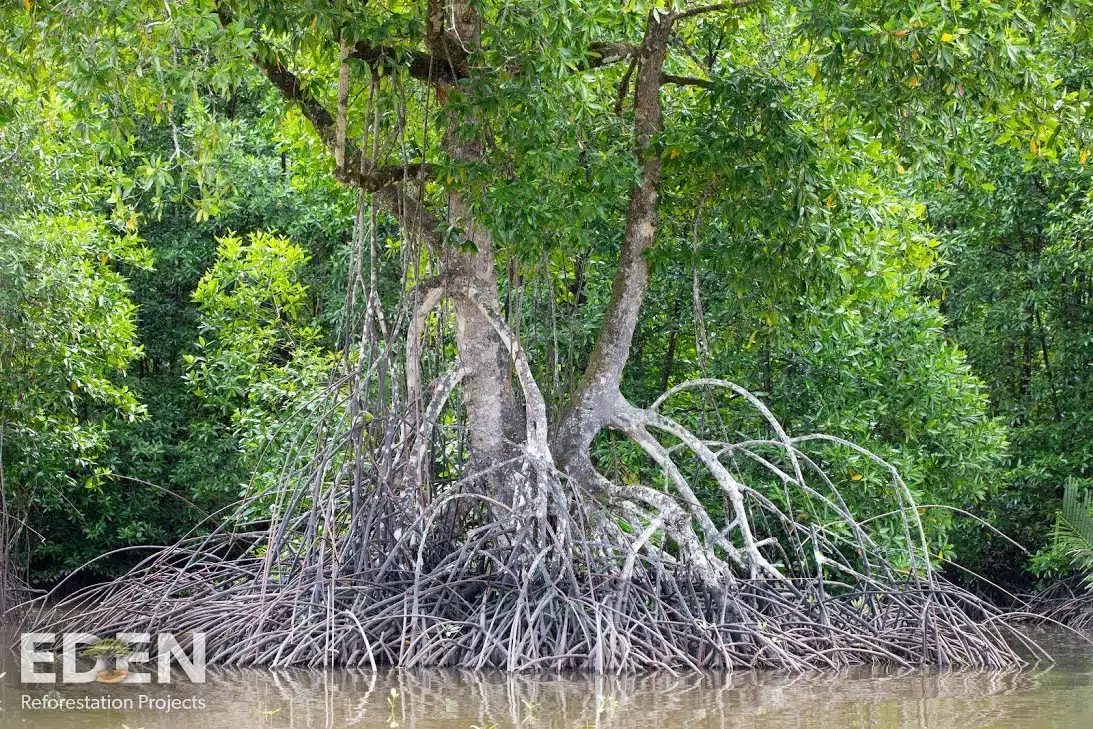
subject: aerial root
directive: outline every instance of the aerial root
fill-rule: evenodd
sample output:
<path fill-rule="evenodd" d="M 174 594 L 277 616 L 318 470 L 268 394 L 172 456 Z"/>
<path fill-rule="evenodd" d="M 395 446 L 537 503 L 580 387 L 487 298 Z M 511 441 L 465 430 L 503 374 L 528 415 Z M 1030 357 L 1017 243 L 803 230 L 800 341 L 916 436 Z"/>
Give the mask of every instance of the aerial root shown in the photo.
<path fill-rule="evenodd" d="M 26 600 L 29 590 L 19 575 L 15 573 L 15 569 L 0 564 L 0 624 L 18 618 L 16 607 Z"/>
<path fill-rule="evenodd" d="M 805 444 L 831 443 L 811 436 L 793 439 L 778 426 L 772 439 L 730 443 L 701 439 L 655 409 L 632 409 L 617 424 L 663 472 L 662 485 L 614 484 L 607 495 L 587 491 L 554 470 L 538 449 L 497 467 L 513 485 L 510 504 L 475 491 L 482 474 L 408 494 L 396 485 L 422 478 L 420 442 L 409 438 L 398 454 L 382 456 L 414 472 L 409 480 L 396 469 L 355 468 L 366 480 L 338 479 L 337 448 L 323 448 L 322 467 L 312 466 L 309 478 L 282 485 L 275 516 L 260 527 L 223 529 L 161 551 L 114 583 L 89 588 L 35 614 L 36 630 L 63 631 L 205 634 L 208 661 L 226 665 L 498 667 L 509 671 L 774 668 L 799 671 L 874 662 L 1001 668 L 1021 666 L 1032 644 L 1009 628 L 998 609 L 940 577 L 930 566 L 911 496 L 892 470 L 899 508 L 889 517 L 907 537 L 899 550 L 880 546 L 854 517 Z M 695 494 L 698 481 L 722 494 L 725 515 L 716 514 Z M 805 525 L 793 517 L 805 506 L 826 518 Z M 688 478 L 678 465 L 684 453 L 703 468 Z M 677 441 L 665 446 L 651 431 Z M 360 448 L 342 448 L 356 459 Z M 253 508 L 261 493 L 240 508 Z"/>
<path fill-rule="evenodd" d="M 1031 619 L 1039 619 L 1044 622 L 1059 624 L 1081 631 L 1093 629 L 1093 593 L 1084 574 L 1056 581 L 1028 598 L 1024 613 Z"/>

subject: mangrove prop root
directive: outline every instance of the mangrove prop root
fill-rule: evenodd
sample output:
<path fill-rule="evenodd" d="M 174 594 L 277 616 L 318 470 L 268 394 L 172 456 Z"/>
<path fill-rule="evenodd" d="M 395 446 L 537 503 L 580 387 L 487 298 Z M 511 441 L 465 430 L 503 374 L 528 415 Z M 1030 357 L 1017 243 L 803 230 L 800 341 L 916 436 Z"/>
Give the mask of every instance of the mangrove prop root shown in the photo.
<path fill-rule="evenodd" d="M 209 536 L 191 538 L 156 553 L 121 579 L 82 591 L 31 616 L 37 630 L 64 631 L 205 634 L 208 660 L 223 665 L 496 667 L 511 671 L 574 669 L 613 672 L 658 668 L 776 668 L 797 671 L 872 662 L 1006 668 L 1024 664 L 1016 644 L 1032 645 L 1006 625 L 999 610 L 940 576 L 931 568 L 913 500 L 893 469 L 891 487 L 898 507 L 889 518 L 906 537 L 900 548 L 880 547 L 858 521 L 806 445 L 855 446 L 819 435 L 790 438 L 758 401 L 737 388 L 770 426 L 775 438 L 731 443 L 699 438 L 655 409 L 631 409 L 615 426 L 648 454 L 664 476 L 659 484 L 612 484 L 607 493 L 587 490 L 555 470 L 542 440 L 500 468 L 512 501 L 503 502 L 479 488 L 490 473 L 408 489 L 423 480 L 423 438 L 443 438 L 443 428 L 416 427 L 417 437 L 393 437 L 408 432 L 401 420 L 389 418 L 386 433 L 335 417 L 336 405 L 321 417 L 342 427 L 327 428 L 309 463 L 241 503 L 239 514 L 252 513 L 260 502 L 272 517 L 253 527 L 231 518 Z M 697 486 L 721 491 L 725 514 L 715 513 L 695 495 Z M 364 412 L 350 376 L 346 397 L 360 418 Z M 824 516 L 804 524 L 795 515 L 805 505 Z M 439 383 L 442 400 L 453 383 L 451 374 Z M 423 418 L 436 421 L 439 408 L 428 407 Z"/>
<path fill-rule="evenodd" d="M 1048 623 L 1058 623 L 1082 632 L 1093 628 L 1093 593 L 1085 575 L 1079 575 L 1056 581 L 1028 598 L 1027 604 L 1023 609 L 1030 615 L 1038 616 Z"/>
<path fill-rule="evenodd" d="M 205 634 L 207 660 L 220 665 L 501 668 L 511 672 L 576 669 L 604 673 L 659 668 L 776 668 L 796 671 L 877 662 L 911 666 L 927 664 L 1003 669 L 1021 665 L 1036 645 L 1008 626 L 1001 611 L 936 574 L 911 492 L 891 465 L 852 443 L 824 435 L 790 436 L 758 398 L 733 383 L 707 378 L 675 386 L 648 408 L 633 407 L 615 392 L 602 420 L 647 458 L 642 478 L 613 483 L 596 470 L 588 453 L 578 454 L 581 479 L 559 472 L 548 436 L 548 412 L 518 337 L 471 291 L 428 282 L 414 312 L 399 308 L 388 330 L 373 284 L 352 275 L 349 298 L 364 307 L 362 333 L 332 374 L 328 386 L 282 426 L 296 432 L 276 480 L 251 486 L 246 498 L 210 532 L 157 551 L 119 580 L 79 590 L 61 602 L 42 597 L 25 618 L 37 631 L 119 633 Z M 524 437 L 507 458 L 478 468 L 466 453 L 458 390 L 466 362 L 444 363 L 439 332 L 431 386 L 423 388 L 422 339 L 430 315 L 441 333 L 446 320 L 436 309 L 445 296 L 476 308 L 508 349 L 525 408 Z M 769 437 L 734 442 L 722 424 L 721 434 L 697 433 L 665 410 L 668 401 L 702 394 L 716 409 L 719 392 L 750 408 L 745 420 L 758 423 Z M 888 476 L 880 515 L 854 515 L 830 474 L 847 453 Z M 361 221 L 354 271 L 360 271 L 366 237 Z M 405 352 L 398 352 L 399 331 L 406 331 Z"/>

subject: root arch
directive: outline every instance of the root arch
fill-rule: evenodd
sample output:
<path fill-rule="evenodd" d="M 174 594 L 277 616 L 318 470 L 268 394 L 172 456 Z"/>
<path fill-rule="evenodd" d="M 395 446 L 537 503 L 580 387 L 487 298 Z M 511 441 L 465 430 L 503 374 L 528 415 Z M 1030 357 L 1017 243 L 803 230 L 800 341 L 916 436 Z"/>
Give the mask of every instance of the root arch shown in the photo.
<path fill-rule="evenodd" d="M 510 484 L 508 501 L 475 486 L 491 474 L 473 473 L 449 485 L 411 490 L 391 487 L 424 479 L 425 445 L 440 437 L 432 427 L 459 381 L 460 366 L 441 376 L 411 438 L 351 444 L 357 424 L 341 419 L 345 433 L 329 433 L 301 478 L 279 483 L 277 527 L 195 537 L 156 554 L 116 583 L 90 588 L 37 615 L 36 624 L 54 630 L 205 633 L 210 660 L 225 664 L 497 667 L 512 671 L 577 669 L 610 672 L 657 668 L 832 668 L 877 661 L 909 666 L 926 663 L 1002 668 L 1023 664 L 1017 645 L 1036 646 L 1009 628 L 995 608 L 937 575 L 915 534 L 923 533 L 909 493 L 891 469 L 898 509 L 882 517 L 903 521 L 905 559 L 873 540 L 866 519 L 854 519 L 833 480 L 805 448 L 818 442 L 854 447 L 836 438 L 788 435 L 760 401 L 732 383 L 699 381 L 678 386 L 645 409 L 620 400 L 609 424 L 638 445 L 662 474 L 658 483 L 615 483 L 589 488 L 557 468 L 546 435 L 546 409 L 519 343 L 498 316 L 481 307 L 509 351 L 524 394 L 528 439 L 512 460 L 493 466 Z M 700 436 L 661 412 L 668 399 L 696 386 L 728 391 L 755 408 L 777 437 L 730 442 Z M 374 442 L 389 444 L 392 469 L 358 468 L 361 479 L 331 477 L 354 458 L 381 459 Z M 802 525 L 791 510 L 805 503 L 826 520 Z M 676 462 L 696 458 L 702 471 L 688 479 Z M 727 505 L 723 516 L 711 508 L 710 488 L 716 488 Z M 405 433 L 401 422 L 386 427 Z"/>

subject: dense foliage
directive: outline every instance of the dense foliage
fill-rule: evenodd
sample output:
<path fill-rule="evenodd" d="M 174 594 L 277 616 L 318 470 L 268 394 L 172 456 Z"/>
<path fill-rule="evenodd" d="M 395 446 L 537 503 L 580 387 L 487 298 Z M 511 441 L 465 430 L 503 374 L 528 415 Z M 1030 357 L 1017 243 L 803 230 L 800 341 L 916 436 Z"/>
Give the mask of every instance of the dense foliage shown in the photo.
<path fill-rule="evenodd" d="M 1091 179 L 1084 150 L 1055 162 L 995 150 L 987 157 L 986 182 L 953 186 L 938 196 L 932 213 L 948 235 L 946 278 L 936 286 L 952 337 L 967 351 L 970 365 L 989 383 L 992 411 L 1006 422 L 1011 443 L 1005 467 L 998 477 L 1008 488 L 991 502 L 987 515 L 1003 530 L 1034 550 L 1044 545 L 1068 478 L 1087 485 L 1093 473 L 1090 420 L 1093 367 L 1093 303 L 1090 299 L 1089 214 Z M 1020 581 L 1020 571 L 1028 565 L 1000 542 L 984 552 L 982 568 L 1009 581 Z M 1036 570 L 1050 575 L 1067 564 L 1043 554 L 1036 561 Z"/>
<path fill-rule="evenodd" d="M 460 195 L 492 235 L 502 314 L 523 343 L 554 417 L 571 405 L 609 305 L 635 166 L 630 61 L 607 64 L 609 50 L 593 41 L 638 42 L 654 3 L 481 3 L 485 21 L 474 67 L 489 69 L 446 86 L 412 86 L 410 80 L 458 73 L 419 66 L 418 51 L 431 42 L 425 3 L 394 2 L 368 12 L 347 3 L 10 3 L 0 13 L 0 158 L 13 172 L 0 178 L 0 428 L 6 511 L 28 524 L 15 551 L 37 583 L 53 582 L 87 560 L 116 548 L 167 541 L 216 521 L 205 517 L 276 474 L 292 443 L 290 416 L 320 393 L 358 313 L 344 304 L 351 239 L 364 234 L 355 193 L 330 177 L 329 136 L 300 98 L 338 108 L 339 45 L 367 49 L 345 63 L 354 84 L 346 138 L 373 142 L 373 164 L 430 164 L 417 196 L 438 209 Z M 1089 3 L 812 1 L 698 14 L 680 24 L 666 68 L 664 128 L 650 144 L 663 165 L 657 242 L 644 254 L 654 276 L 631 346 L 623 393 L 643 405 L 679 382 L 705 376 L 728 378 L 758 393 L 792 431 L 826 431 L 868 447 L 900 468 L 919 502 L 969 508 L 1036 549 L 1048 538 L 1066 478 L 1093 479 L 1093 258 L 1093 200 L 1085 126 L 1091 24 Z M 1030 565 L 984 538 L 980 528 L 938 508 L 925 515 L 938 559 L 957 558 L 1015 585 Z M 395 230 L 397 215 L 376 204 L 378 294 L 390 313 L 400 309 L 416 281 L 398 280 L 399 263 L 411 259 L 420 280 L 440 271 L 440 263 Z M 656 466 L 603 433 L 594 444 L 596 463 L 623 480 L 656 481 Z M 864 515 L 884 511 L 886 473 L 851 457 L 845 493 Z M 424 367 L 435 376 L 456 349 L 443 310 L 426 332 Z M 679 408 L 682 421 L 722 416 L 730 432 L 750 424 L 730 407 L 709 410 L 697 399 Z M 489 130 L 473 158 L 451 151 L 475 126 Z M 124 553 L 102 561 L 92 575 L 113 574 L 133 559 Z M 1040 556 L 1038 570 L 1063 569 L 1059 560 Z M 454 455 L 434 453 L 438 474 Z M 270 68 L 297 74 L 280 85 Z"/>

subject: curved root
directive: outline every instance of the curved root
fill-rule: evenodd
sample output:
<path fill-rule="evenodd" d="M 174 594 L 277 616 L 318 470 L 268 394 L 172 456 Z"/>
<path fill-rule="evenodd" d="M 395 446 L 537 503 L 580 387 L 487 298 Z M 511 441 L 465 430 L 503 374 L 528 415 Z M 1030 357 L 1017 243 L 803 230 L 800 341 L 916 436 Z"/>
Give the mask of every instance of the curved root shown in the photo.
<path fill-rule="evenodd" d="M 875 543 L 867 527 L 853 518 L 833 482 L 803 448 L 818 437 L 791 438 L 777 425 L 775 439 L 727 443 L 703 440 L 659 412 L 660 400 L 652 408 L 627 410 L 616 426 L 643 449 L 664 474 L 664 485 L 614 484 L 605 496 L 565 479 L 541 453 L 530 452 L 503 466 L 517 496 L 507 505 L 471 488 L 481 473 L 409 500 L 378 467 L 348 469 L 363 479 L 335 477 L 358 459 L 353 447 L 325 447 L 300 482 L 282 484 L 277 516 L 269 526 L 187 540 L 150 558 L 122 580 L 85 590 L 36 616 L 37 627 L 57 631 L 205 633 L 209 661 L 223 664 L 500 667 L 510 671 L 579 669 L 606 672 L 659 668 L 776 668 L 799 670 L 881 661 L 903 665 L 936 664 L 1001 668 L 1022 665 L 1021 654 L 1005 639 L 1014 635 L 995 608 L 937 575 L 913 533 L 921 534 L 916 509 L 903 508 L 910 495 L 892 471 L 899 508 L 884 517 L 904 520 L 904 557 Z M 424 433 L 392 458 L 421 475 Z M 724 495 L 728 514 L 716 515 L 695 493 L 698 478 Z M 703 473 L 688 480 L 675 462 L 681 452 L 698 458 Z M 791 486 L 795 509 L 806 506 L 825 518 L 804 524 L 788 509 Z M 459 374 L 457 369 L 437 389 L 441 404 Z M 666 446 L 650 433 L 653 429 L 679 441 Z M 434 422 L 441 406 L 429 406 L 423 419 Z"/>
<path fill-rule="evenodd" d="M 1085 631 L 1093 628 L 1093 590 L 1089 589 L 1088 580 L 1085 576 L 1076 576 L 1057 581 L 1028 598 L 1025 610 L 1030 617 L 1034 616 L 1046 622 L 1061 624 L 1079 631 Z"/>

